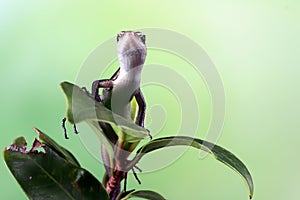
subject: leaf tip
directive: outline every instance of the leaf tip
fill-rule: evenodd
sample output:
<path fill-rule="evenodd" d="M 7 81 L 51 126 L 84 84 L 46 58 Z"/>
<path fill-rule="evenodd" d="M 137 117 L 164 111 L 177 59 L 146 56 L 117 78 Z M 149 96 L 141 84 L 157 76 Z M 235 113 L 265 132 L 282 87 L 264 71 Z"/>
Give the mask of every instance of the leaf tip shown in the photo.
<path fill-rule="evenodd" d="M 70 83 L 66 81 L 64 81 L 62 82 L 58 85 L 63 86 L 65 86 L 63 85 Z"/>
<path fill-rule="evenodd" d="M 33 126 L 34 127 L 32 127 L 35 132 L 38 133 L 41 131 L 37 128 Z"/>
<path fill-rule="evenodd" d="M 42 133 L 42 131 L 41 131 L 37 128 L 33 126 L 34 127 L 32 127 L 35 132 L 37 133 L 39 138 L 41 137 Z"/>
<path fill-rule="evenodd" d="M 73 84 L 67 81 L 64 81 L 59 84 L 62 89 L 65 90 L 65 88 L 71 85 L 72 87 Z"/>

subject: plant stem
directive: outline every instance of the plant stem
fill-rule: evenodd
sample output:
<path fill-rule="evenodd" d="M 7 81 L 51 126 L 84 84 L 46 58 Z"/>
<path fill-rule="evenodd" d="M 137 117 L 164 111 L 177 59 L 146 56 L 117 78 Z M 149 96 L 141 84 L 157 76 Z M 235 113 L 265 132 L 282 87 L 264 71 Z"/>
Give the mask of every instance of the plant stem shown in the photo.
<path fill-rule="evenodd" d="M 115 154 L 115 163 L 114 170 L 112 175 L 107 182 L 106 186 L 106 190 L 112 200 L 116 199 L 120 192 L 120 184 L 122 180 L 126 177 L 128 171 L 126 170 L 127 168 L 127 163 L 128 163 L 127 159 L 130 153 L 131 152 L 126 151 L 123 149 L 124 145 L 124 142 L 122 141 L 118 141 L 118 145 L 116 145 Z"/>

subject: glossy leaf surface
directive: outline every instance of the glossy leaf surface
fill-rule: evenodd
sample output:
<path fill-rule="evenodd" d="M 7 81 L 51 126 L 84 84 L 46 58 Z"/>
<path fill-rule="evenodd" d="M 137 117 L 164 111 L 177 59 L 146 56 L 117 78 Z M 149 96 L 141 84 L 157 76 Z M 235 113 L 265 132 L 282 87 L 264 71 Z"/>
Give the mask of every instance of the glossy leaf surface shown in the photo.
<path fill-rule="evenodd" d="M 79 87 L 71 83 L 67 82 L 62 82 L 61 86 L 65 94 L 67 102 L 67 118 L 70 123 L 78 123 L 84 121 L 88 123 L 92 121 L 103 122 L 119 127 L 122 131 L 122 132 L 126 133 L 126 142 L 137 142 L 143 139 L 148 137 L 148 133 L 147 130 L 137 125 L 132 122 L 127 120 L 108 109 L 102 104 L 96 101 L 87 95 L 86 92 Z"/>
<path fill-rule="evenodd" d="M 165 198 L 159 194 L 153 191 L 147 190 L 142 190 L 136 191 L 132 190 L 132 191 L 127 192 L 122 195 L 123 196 L 118 199 L 122 200 L 126 200 L 132 198 L 140 198 L 150 200 L 165 200 Z"/>
<path fill-rule="evenodd" d="M 183 136 L 174 136 L 176 137 L 171 137 L 159 138 L 151 141 L 146 144 L 139 149 L 135 158 L 134 158 L 132 163 L 135 164 L 146 154 L 155 150 L 163 148 L 170 146 L 191 146 L 197 148 L 213 154 L 216 159 L 221 162 L 228 166 L 241 175 L 246 182 L 249 190 L 249 196 L 251 200 L 253 193 L 253 181 L 250 173 L 247 168 L 240 159 L 227 150 L 219 146 L 209 142 L 204 141 L 200 139 Z"/>
<path fill-rule="evenodd" d="M 38 200 L 55 199 L 101 199 L 108 200 L 108 195 L 100 182 L 90 173 L 86 170 L 80 167 L 79 164 L 73 155 L 68 151 L 53 141 L 50 137 L 36 129 L 39 135 L 39 140 L 35 140 L 31 149 L 29 150 L 26 149 L 26 142 L 23 137 L 17 138 L 13 144 L 5 149 L 3 153 L 6 164 L 24 191 L 30 199 Z"/>

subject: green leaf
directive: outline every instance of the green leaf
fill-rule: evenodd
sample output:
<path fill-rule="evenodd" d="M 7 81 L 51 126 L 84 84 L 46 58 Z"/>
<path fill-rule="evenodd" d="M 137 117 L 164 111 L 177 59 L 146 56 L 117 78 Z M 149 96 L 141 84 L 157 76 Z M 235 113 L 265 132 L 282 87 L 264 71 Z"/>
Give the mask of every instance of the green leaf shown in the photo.
<path fill-rule="evenodd" d="M 241 175 L 246 182 L 249 190 L 249 196 L 251 200 L 253 193 L 253 181 L 250 173 L 245 165 L 237 157 L 227 150 L 219 146 L 209 142 L 200 139 L 182 136 L 176 136 L 172 137 L 159 138 L 149 142 L 143 146 L 138 150 L 136 155 L 129 167 L 133 167 L 145 154 L 153 151 L 158 149 L 170 146 L 178 146 L 182 145 L 187 146 L 191 146 L 197 148 L 213 154 L 216 159 L 228 166 Z"/>
<path fill-rule="evenodd" d="M 132 198 L 141 198 L 149 200 L 165 200 L 165 198 L 159 194 L 153 191 L 148 190 L 144 190 L 134 191 L 133 189 L 133 191 L 126 193 L 123 194 L 127 194 L 123 197 L 119 199 L 122 200 L 126 200 Z"/>
<path fill-rule="evenodd" d="M 67 82 L 62 82 L 61 86 L 65 94 L 67 102 L 67 118 L 70 123 L 78 123 L 84 121 L 88 123 L 92 121 L 103 122 L 119 127 L 122 131 L 122 132 L 126 133 L 126 142 L 137 142 L 143 139 L 148 137 L 148 133 L 147 130 L 137 125 L 132 122 L 127 120 L 108 109 L 102 104 L 96 101 L 90 97 L 79 87 L 71 83 Z"/>
<path fill-rule="evenodd" d="M 39 133 L 39 137 L 43 139 L 44 143 L 36 138 L 30 151 L 26 149 L 26 140 L 22 137 L 16 139 L 14 143 L 5 149 L 3 153 L 6 164 L 28 197 L 35 200 L 58 199 L 100 199 L 109 200 L 108 195 L 100 182 L 90 173 L 86 170 L 80 167 L 74 156 L 68 151 L 53 141 L 50 137 L 36 129 L 35 130 Z"/>
<path fill-rule="evenodd" d="M 100 139 L 100 142 L 104 145 L 109 158 L 108 157 L 109 161 L 105 160 L 103 160 L 103 164 L 110 168 L 114 166 L 114 152 L 113 147 L 109 140 L 103 135 L 105 135 L 102 130 L 99 126 L 98 122 L 92 120 L 88 120 L 87 122 L 88 124 L 97 135 Z M 106 172 L 110 174 L 112 173 L 112 171 L 109 173 L 108 171 Z M 110 163 L 107 163 L 108 162 Z"/>
<path fill-rule="evenodd" d="M 65 159 L 69 162 L 78 167 L 80 167 L 80 165 L 78 161 L 76 159 L 68 150 L 63 147 L 59 145 L 53 140 L 50 137 L 43 133 L 38 129 L 34 127 L 34 131 L 38 134 L 39 138 L 39 140 L 43 143 L 47 145 L 60 156 Z"/>

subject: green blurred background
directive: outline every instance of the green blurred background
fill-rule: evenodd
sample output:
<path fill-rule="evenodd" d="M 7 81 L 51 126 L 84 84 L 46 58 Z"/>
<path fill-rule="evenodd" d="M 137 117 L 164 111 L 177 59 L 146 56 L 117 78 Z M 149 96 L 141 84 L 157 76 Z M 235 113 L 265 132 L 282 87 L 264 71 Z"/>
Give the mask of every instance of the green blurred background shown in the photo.
<path fill-rule="evenodd" d="M 0 68 L 1 82 L 0 87 L 2 92 L 0 108 L 1 118 L 1 148 L 11 144 L 14 138 L 23 135 L 31 142 L 35 136 L 31 127 L 35 126 L 47 133 L 59 143 L 67 148 L 77 156 L 81 164 L 96 176 L 101 177 L 103 170 L 96 159 L 87 152 L 79 137 L 71 135 L 71 139 L 67 141 L 63 139 L 60 121 L 65 113 L 65 100 L 59 87 L 59 83 L 64 80 L 75 81 L 81 65 L 92 50 L 104 41 L 116 35 L 120 30 L 139 29 L 151 27 L 168 29 L 184 34 L 202 46 L 215 64 L 223 81 L 226 97 L 226 115 L 223 132 L 217 143 L 233 152 L 248 166 L 253 176 L 255 187 L 254 199 L 299 199 L 298 195 L 300 174 L 300 160 L 298 155 L 300 138 L 299 130 L 300 108 L 299 54 L 300 50 L 300 5 L 296 0 L 276 1 L 220 1 L 101 1 L 63 1 L 2 1 L 0 3 Z M 134 179 L 130 177 L 129 188 L 156 190 L 168 199 L 247 199 L 248 191 L 240 177 L 234 172 L 211 157 L 199 160 L 199 151 L 191 149 L 171 165 L 157 171 L 141 174 L 142 185 L 137 185 Z M 0 163 L 0 183 L 1 199 L 26 199 L 25 195 L 2 161 Z M 204 132 L 208 125 L 211 109 L 206 95 L 204 104 L 209 108 L 202 108 L 203 113 L 207 113 L 207 119 L 203 119 L 200 124 Z M 166 127 L 167 135 L 171 135 L 172 127 Z M 146 98 L 150 99 L 153 93 L 146 91 Z M 175 124 L 170 117 L 166 123 Z M 171 97 L 163 96 L 161 102 Z M 199 137 L 203 137 L 204 133 L 199 133 Z M 157 158 L 152 162 L 161 162 Z"/>

